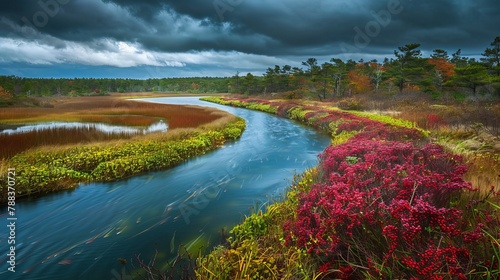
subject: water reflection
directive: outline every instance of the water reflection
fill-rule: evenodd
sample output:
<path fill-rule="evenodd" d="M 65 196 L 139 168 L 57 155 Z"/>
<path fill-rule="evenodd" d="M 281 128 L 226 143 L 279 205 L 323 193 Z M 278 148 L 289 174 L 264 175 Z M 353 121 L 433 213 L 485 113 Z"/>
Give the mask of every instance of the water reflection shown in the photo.
<path fill-rule="evenodd" d="M 59 129 L 72 129 L 76 128 L 85 129 L 89 130 L 94 129 L 104 133 L 113 134 L 146 134 L 156 132 L 166 132 L 168 129 L 168 125 L 161 120 L 158 122 L 153 124 L 146 128 L 137 128 L 125 126 L 120 126 L 98 123 L 65 122 L 53 122 L 36 124 L 21 126 L 11 129 L 7 129 L 0 131 L 0 134 L 9 134 L 7 135 L 27 133 L 35 131 L 39 131 Z"/>

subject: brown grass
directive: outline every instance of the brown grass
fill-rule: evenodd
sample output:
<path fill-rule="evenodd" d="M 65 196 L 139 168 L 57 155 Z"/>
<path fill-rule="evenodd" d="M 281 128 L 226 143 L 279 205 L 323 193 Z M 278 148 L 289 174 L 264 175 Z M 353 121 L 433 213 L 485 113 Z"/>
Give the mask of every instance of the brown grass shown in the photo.
<path fill-rule="evenodd" d="M 500 149 L 498 143 L 500 139 L 500 113 L 498 105 L 484 104 L 481 107 L 476 104 L 468 104 L 464 103 L 455 105 L 420 105 L 406 106 L 407 109 L 402 111 L 399 117 L 416 122 L 418 126 L 431 131 L 433 136 L 437 142 L 448 148 L 451 152 L 461 155 L 469 165 L 468 171 L 463 178 L 471 182 L 474 188 L 478 188 L 482 194 L 486 194 L 492 187 L 496 192 L 500 191 Z"/>
<path fill-rule="evenodd" d="M 104 123 L 114 125 L 121 125 L 145 127 L 162 120 L 168 123 L 169 130 L 180 128 L 195 128 L 210 123 L 228 114 L 216 113 L 216 110 L 193 106 L 168 105 L 139 101 L 125 100 L 115 97 L 78 97 L 80 98 L 49 99 L 52 108 L 4 108 L 0 113 L 0 124 L 22 124 L 55 121 L 69 121 L 99 123 Z M 60 145 L 106 141 L 121 139 L 128 139 L 134 136 L 125 134 L 110 135 L 91 129 L 54 129 L 46 131 L 12 135 L 0 135 L 0 158 L 9 158 L 18 153 L 31 148 L 48 145 Z"/>
<path fill-rule="evenodd" d="M 8 135 L 0 134 L 0 143 L 2 143 L 0 150 L 0 158 L 9 158 L 19 153 L 32 148 L 49 145 L 78 144 L 82 144 L 100 141 L 108 141 L 120 139 L 127 139 L 132 138 L 134 134 L 121 133 L 119 134 L 110 134 L 101 132 L 94 128 L 87 129 L 81 128 L 56 128 L 39 131 L 34 131 L 26 133 Z"/>
<path fill-rule="evenodd" d="M 464 179 L 472 183 L 473 187 L 478 188 L 483 195 L 490 191 L 492 189 L 496 192 L 500 192 L 500 155 L 488 152 L 483 153 L 473 153 L 463 156 L 470 165 L 468 169 L 468 172 L 464 175 Z"/>
<path fill-rule="evenodd" d="M 420 128 L 430 131 L 432 140 L 444 146 L 451 152 L 462 156 L 469 165 L 468 171 L 464 178 L 468 181 L 483 194 L 489 192 L 492 187 L 495 191 L 500 192 L 500 103 L 491 101 L 466 101 L 456 102 L 450 100 L 446 102 L 433 100 L 430 96 L 415 92 L 401 94 L 389 95 L 381 93 L 355 96 L 364 110 L 385 114 L 413 122 Z M 335 104 L 340 101 L 334 100 Z"/>

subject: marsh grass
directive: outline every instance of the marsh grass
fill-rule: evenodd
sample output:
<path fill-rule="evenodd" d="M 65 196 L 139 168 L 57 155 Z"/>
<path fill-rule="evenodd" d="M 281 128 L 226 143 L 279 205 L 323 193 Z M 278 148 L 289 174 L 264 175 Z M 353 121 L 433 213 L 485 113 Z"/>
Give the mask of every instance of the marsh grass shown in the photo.
<path fill-rule="evenodd" d="M 22 152 L 7 160 L 1 161 L 0 171 L 15 166 L 18 177 L 16 192 L 19 199 L 29 196 L 36 196 L 67 189 L 77 187 L 79 183 L 90 182 L 106 182 L 120 180 L 148 172 L 170 168 L 193 157 L 201 155 L 220 147 L 227 141 L 232 141 L 240 137 L 245 127 L 244 119 L 234 117 L 226 118 L 227 125 L 210 130 L 199 128 L 178 128 L 166 133 L 157 133 L 145 136 L 136 136 L 128 140 L 123 139 L 90 143 L 85 145 L 72 144 L 60 145 L 52 145 L 35 148 Z M 5 203 L 7 198 L 3 191 L 0 194 L 0 203 Z M 0 190 L 6 189 L 6 185 L 0 181 Z M 219 122 L 220 126 L 226 124 L 225 122 Z"/>
<path fill-rule="evenodd" d="M 409 121 L 421 129 L 428 130 L 432 139 L 452 153 L 462 156 L 469 165 L 468 172 L 464 175 L 464 179 L 472 183 L 473 187 L 479 189 L 480 193 L 484 195 L 493 187 L 496 191 L 500 191 L 500 152 L 498 143 L 500 139 L 500 105 L 486 102 L 468 102 L 441 104 L 434 104 L 428 100 L 415 99 L 410 102 L 394 101 L 373 107 L 398 112 L 392 115 L 401 120 Z"/>
<path fill-rule="evenodd" d="M 161 104 L 139 101 L 127 100 L 111 97 L 87 97 L 70 99 L 53 100 L 53 108 L 5 108 L 0 113 L 0 124 L 9 125 L 27 124 L 56 121 L 71 122 L 100 123 L 138 127 L 145 127 L 162 120 L 168 123 L 169 129 L 186 128 L 193 128 L 211 123 L 228 115 L 215 110 L 193 106 L 182 106 Z M 109 134 L 92 129 L 75 128 L 71 129 L 56 128 L 48 130 L 31 132 L 22 134 L 0 135 L 0 158 L 9 158 L 20 152 L 37 147 L 55 145 L 82 144 L 123 139 L 130 139 L 138 135 L 125 133 Z M 223 119 L 220 123 L 211 125 L 215 127 L 228 121 Z"/>
<path fill-rule="evenodd" d="M 471 122 L 453 118 L 457 113 L 457 109 L 444 106 L 433 106 L 433 114 L 420 109 L 397 115 L 410 122 L 400 121 L 393 118 L 377 117 L 378 121 L 404 127 L 415 127 L 414 123 L 421 119 L 423 128 L 430 130 L 430 138 L 425 139 L 426 145 L 430 141 L 437 141 L 449 151 L 452 162 L 459 153 L 469 165 L 468 172 L 462 177 L 480 191 L 469 191 L 457 192 L 450 201 L 450 208 L 456 207 L 463 215 L 457 215 L 457 230 L 462 230 L 460 236 L 447 240 L 443 239 L 444 229 L 427 227 L 429 236 L 442 236 L 432 242 L 439 243 L 434 253 L 430 242 L 429 248 L 421 251 L 412 251 L 408 248 L 402 248 L 396 253 L 408 256 L 403 264 L 402 260 L 389 263 L 380 257 L 381 248 L 387 247 L 389 235 L 378 232 L 373 228 L 362 227 L 367 233 L 349 241 L 347 257 L 342 259 L 339 265 L 333 266 L 325 259 L 314 253 L 308 253 L 305 247 L 285 243 L 288 227 L 286 222 L 298 219 L 298 213 L 308 207 L 315 210 L 320 207 L 318 201 L 305 201 L 303 196 L 309 193 L 311 186 L 321 182 L 325 174 L 309 171 L 305 173 L 290 188 L 286 199 L 269 205 L 265 212 L 258 211 L 249 216 L 240 224 L 235 226 L 231 232 L 230 245 L 218 247 L 209 254 L 198 259 L 196 271 L 198 279 L 336 279 L 340 277 L 347 279 L 413 279 L 409 269 L 427 269 L 426 264 L 429 252 L 436 254 L 433 260 L 442 255 L 448 241 L 447 250 L 462 251 L 448 244 L 464 247 L 470 253 L 468 261 L 460 264 L 464 274 L 452 271 L 454 258 L 446 259 L 444 266 L 437 269 L 433 279 L 463 279 L 453 274 L 474 279 L 498 279 L 500 263 L 500 190 L 499 186 L 500 160 L 498 152 L 470 150 L 456 144 L 475 135 L 482 126 L 470 127 Z M 301 121 L 306 115 L 305 110 L 294 109 L 292 116 Z M 245 106 L 244 100 L 230 99 L 230 106 Z M 342 143 L 354 138 L 347 134 L 333 140 Z M 339 219 L 329 224 L 333 226 L 342 222 L 338 215 L 330 214 L 328 218 Z M 335 236 L 345 234 L 342 230 L 334 231 L 329 236 L 333 242 Z M 320 241 L 309 234 L 308 246 Z M 327 205 L 335 200 L 335 196 L 321 201 Z M 406 261 L 414 257 L 420 267 Z M 358 161 L 349 161 L 351 157 L 346 157 L 347 164 L 352 165 Z M 296 108 L 297 104 L 289 104 L 287 111 Z M 306 237 L 311 227 L 307 227 L 303 229 Z M 354 194 L 350 195 L 345 201 L 353 201 Z M 448 110 L 446 114 L 436 114 L 440 110 Z M 420 142 L 415 140 L 414 145 L 419 147 Z M 451 121 L 447 123 L 447 119 L 441 116 L 448 116 Z M 356 277 L 349 277 L 356 270 Z M 322 249 L 331 248 L 325 244 Z M 413 195 L 408 204 L 412 205 Z M 403 105 L 411 107 L 411 102 Z M 310 218 L 318 223 L 317 218 Z M 430 261 L 429 267 L 435 264 Z M 361 114 L 366 118 L 372 117 Z M 358 217 L 357 212 L 353 217 Z"/>
<path fill-rule="evenodd" d="M 35 110 L 30 113 L 30 121 L 40 120 L 61 121 L 72 117 L 80 120 L 99 119 L 104 120 L 109 124 L 116 125 L 119 119 L 129 125 L 143 123 L 146 117 L 156 121 L 163 120 L 169 124 L 169 131 L 135 135 L 126 134 L 108 135 L 94 130 L 80 129 L 55 129 L 23 135 L 10 135 L 2 140 L 0 162 L 0 170 L 14 167 L 19 175 L 17 193 L 19 199 L 30 196 L 36 196 L 77 187 L 80 183 L 96 181 L 103 182 L 120 180 L 143 173 L 170 168 L 190 158 L 204 154 L 222 146 L 227 141 L 232 141 L 240 137 L 245 128 L 244 120 L 222 111 L 192 106 L 167 105 L 145 102 L 109 98 L 82 98 L 66 100 L 55 104 L 48 114 L 39 114 L 48 110 Z M 4 124 L 24 120 L 18 108 L 9 108 L 8 112 L 2 111 L 3 117 L 17 115 L 19 119 L 1 120 Z M 6 203 L 5 185 L 0 181 L 0 203 Z"/>
<path fill-rule="evenodd" d="M 80 144 L 84 144 L 93 142 L 108 141 L 120 139 L 129 139 L 134 137 L 135 133 L 108 133 L 102 132 L 95 128 L 92 127 L 88 128 L 55 128 L 24 133 L 8 135 L 9 134 L 0 134 L 0 143 L 3 143 L 0 147 L 0 158 L 10 158 L 15 155 L 26 150 L 37 147 L 55 145 Z"/>
<path fill-rule="evenodd" d="M 35 123 L 53 121 L 73 121 L 106 123 L 115 125 L 146 126 L 158 121 L 160 118 L 169 122 L 169 126 L 173 128 L 180 127 L 195 127 L 203 123 L 207 123 L 215 119 L 211 114 L 214 110 L 193 106 L 183 106 L 153 103 L 149 102 L 130 100 L 124 100 L 119 98 L 109 97 L 88 97 L 84 98 L 70 98 L 55 102 L 52 108 L 30 108 L 26 107 L 18 108 L 4 108 L 0 113 L 0 123 L 7 124 L 16 124 Z"/>
<path fill-rule="evenodd" d="M 473 187 L 479 189 L 481 194 L 486 195 L 489 191 L 493 190 L 496 192 L 500 192 L 500 155 L 488 152 L 484 153 L 469 153 L 464 156 L 465 159 L 469 164 L 468 172 L 464 175 L 464 179 L 472 183 Z"/>

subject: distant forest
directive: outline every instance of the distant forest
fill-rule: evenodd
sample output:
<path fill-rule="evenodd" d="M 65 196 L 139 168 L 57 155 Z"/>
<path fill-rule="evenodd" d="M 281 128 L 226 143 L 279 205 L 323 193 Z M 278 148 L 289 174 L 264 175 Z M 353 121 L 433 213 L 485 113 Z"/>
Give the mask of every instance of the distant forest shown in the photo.
<path fill-rule="evenodd" d="M 174 92 L 197 93 L 242 93 L 246 94 L 283 93 L 290 98 L 311 97 L 322 100 L 334 97 L 348 96 L 373 92 L 400 93 L 408 91 L 425 92 L 436 96 L 449 95 L 484 95 L 496 98 L 500 97 L 500 37 L 496 37 L 478 60 L 462 56 L 460 49 L 451 55 L 441 49 L 435 49 L 429 57 L 423 57 L 418 43 L 409 44 L 395 49 L 393 58 L 387 58 L 380 62 L 376 60 L 366 61 L 342 60 L 334 57 L 328 62 L 320 64 L 316 58 L 310 58 L 301 63 L 304 68 L 287 65 L 269 67 L 263 76 L 256 76 L 249 73 L 242 75 L 238 72 L 234 76 L 222 78 L 206 77 L 149 79 L 145 80 L 133 79 L 93 79 L 89 78 L 55 79 L 27 78 L 12 76 L 0 76 L 0 98 L 11 98 L 17 95 L 25 96 L 72 95 L 102 95 L 113 92 Z"/>

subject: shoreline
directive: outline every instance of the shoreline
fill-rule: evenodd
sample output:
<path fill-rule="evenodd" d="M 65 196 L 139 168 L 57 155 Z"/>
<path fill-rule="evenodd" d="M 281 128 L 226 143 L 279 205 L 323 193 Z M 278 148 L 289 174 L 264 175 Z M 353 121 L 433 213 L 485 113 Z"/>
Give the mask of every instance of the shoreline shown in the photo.
<path fill-rule="evenodd" d="M 197 259 L 195 273 L 198 279 L 244 279 L 255 276 L 271 279 L 283 279 L 301 277 L 305 279 L 348 279 L 355 278 L 376 279 L 396 277 L 410 278 L 419 275 L 427 278 L 436 273 L 453 277 L 473 277 L 486 273 L 499 276 L 495 263 L 499 264 L 500 260 L 493 257 L 498 255 L 500 220 L 496 219 L 500 203 L 500 191 L 485 190 L 486 194 L 477 191 L 462 177 L 467 169 L 460 156 L 444 150 L 443 146 L 432 143 L 429 132 L 418 128 L 412 123 L 389 117 L 358 113 L 353 114 L 336 109 L 331 110 L 291 101 L 230 98 L 209 98 L 203 100 L 225 105 L 264 111 L 297 121 L 332 134 L 332 144 L 321 155 L 322 160 L 319 165 L 295 177 L 284 200 L 271 203 L 266 210 L 256 211 L 232 228 L 226 245 L 218 247 Z M 446 214 L 439 226 L 434 225 L 419 229 L 419 223 L 428 223 L 434 212 L 430 207 L 428 215 L 418 216 L 420 203 L 428 203 Z M 392 187 L 400 192 L 391 195 L 406 197 L 400 202 L 409 204 L 403 215 L 393 212 L 398 206 L 378 194 L 393 191 Z M 415 220 L 414 226 L 419 233 L 407 244 L 405 240 L 405 216 Z M 467 266 L 456 260 L 451 260 L 441 252 L 454 249 L 468 254 Z M 420 251 L 428 246 L 427 252 L 438 266 L 420 264 Z M 428 232 L 442 235 L 439 244 L 443 249 L 433 247 L 433 237 Z M 423 173 L 409 173 L 420 164 L 425 164 Z M 441 271 L 441 265 L 448 264 L 457 268 Z M 435 190 L 429 182 L 436 182 L 444 190 Z M 405 164 L 402 173 L 393 168 Z M 486 217 L 475 215 L 475 211 L 482 211 Z M 392 180 L 402 180 L 394 185 L 388 185 Z M 393 230 L 396 235 L 388 235 L 387 228 Z M 415 180 L 415 184 L 403 183 L 408 180 Z M 416 184 L 420 179 L 429 183 Z M 448 230 L 447 223 L 456 225 Z M 392 160 L 386 156 L 398 154 Z M 385 175 L 370 176 L 372 172 Z M 409 157 L 399 162 L 398 157 Z M 372 181 L 369 189 L 364 185 Z M 382 200 L 380 205 L 373 202 Z M 480 205 L 478 201 L 488 202 Z M 475 207 L 466 207 L 472 203 Z M 474 239 L 468 238 L 474 233 Z M 336 195 L 329 195 L 334 190 Z"/>
<path fill-rule="evenodd" d="M 38 196 L 62 190 L 73 189 L 86 182 L 106 182 L 120 180 L 152 171 L 163 170 L 170 168 L 196 156 L 204 154 L 218 148 L 228 141 L 233 141 L 239 138 L 245 129 L 245 121 L 240 118 L 218 110 L 199 107 L 205 112 L 211 112 L 216 115 L 207 123 L 201 123 L 194 127 L 177 127 L 165 132 L 137 136 L 127 139 L 95 142 L 45 146 L 20 152 L 10 158 L 0 160 L 0 171 L 4 174 L 8 169 L 16 168 L 16 195 L 18 199 L 31 196 Z M 2 180 L 0 184 L 1 195 L 0 204 L 7 204 L 7 188 L 6 181 Z M 179 105 L 170 105 L 184 108 Z"/>

